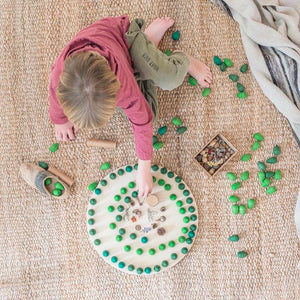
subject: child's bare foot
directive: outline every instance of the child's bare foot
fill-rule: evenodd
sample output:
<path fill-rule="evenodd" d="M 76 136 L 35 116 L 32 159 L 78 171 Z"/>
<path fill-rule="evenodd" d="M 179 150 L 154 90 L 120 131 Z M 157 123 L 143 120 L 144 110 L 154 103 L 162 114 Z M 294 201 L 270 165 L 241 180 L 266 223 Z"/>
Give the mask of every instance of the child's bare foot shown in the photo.
<path fill-rule="evenodd" d="M 144 33 L 147 35 L 148 39 L 154 43 L 156 47 L 157 47 L 160 41 L 167 30 L 174 24 L 174 20 L 169 17 L 161 17 L 163 18 L 158 18 L 156 19 L 146 28 Z"/>
<path fill-rule="evenodd" d="M 193 57 L 189 56 L 188 55 L 190 62 L 189 70 L 188 71 L 190 75 L 194 77 L 201 86 L 202 87 L 209 87 L 212 81 L 212 74 L 210 68 L 205 64 L 199 60 Z"/>

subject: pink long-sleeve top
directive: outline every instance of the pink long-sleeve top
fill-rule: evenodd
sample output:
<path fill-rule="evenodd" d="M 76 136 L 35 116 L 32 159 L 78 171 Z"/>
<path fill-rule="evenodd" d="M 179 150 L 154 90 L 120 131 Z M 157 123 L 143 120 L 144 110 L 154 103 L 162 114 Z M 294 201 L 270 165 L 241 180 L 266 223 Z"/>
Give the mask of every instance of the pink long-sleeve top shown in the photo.
<path fill-rule="evenodd" d="M 63 70 L 64 62 L 69 55 L 82 51 L 95 51 L 106 58 L 112 70 L 120 82 L 121 86 L 117 96 L 117 106 L 122 108 L 132 125 L 135 142 L 135 148 L 137 157 L 142 160 L 151 160 L 153 151 L 152 144 L 152 137 L 153 131 L 152 127 L 153 115 L 152 111 L 147 101 L 138 86 L 134 76 L 134 72 L 131 58 L 129 54 L 129 47 L 125 35 L 130 23 L 127 16 L 114 17 L 105 18 L 97 21 L 88 27 L 80 31 L 66 46 L 62 51 L 56 60 L 51 70 L 49 90 L 50 90 L 50 105 L 49 112 L 52 123 L 57 124 L 63 124 L 68 121 L 56 95 L 56 91 L 59 81 L 59 77 Z"/>

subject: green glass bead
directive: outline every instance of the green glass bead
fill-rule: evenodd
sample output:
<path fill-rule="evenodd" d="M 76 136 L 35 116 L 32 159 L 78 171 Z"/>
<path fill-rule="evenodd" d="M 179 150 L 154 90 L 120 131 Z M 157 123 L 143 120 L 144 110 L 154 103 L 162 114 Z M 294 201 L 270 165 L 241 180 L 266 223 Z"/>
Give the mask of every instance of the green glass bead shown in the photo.
<path fill-rule="evenodd" d="M 118 202 L 119 200 L 120 202 L 121 196 L 119 195 L 115 195 L 114 198 L 114 200 Z"/>
<path fill-rule="evenodd" d="M 143 253 L 143 249 L 139 248 L 136 250 L 136 252 L 138 255 L 142 255 Z"/>
<path fill-rule="evenodd" d="M 94 191 L 98 184 L 97 182 L 95 182 L 91 183 L 88 187 L 88 188 L 90 191 Z"/>
<path fill-rule="evenodd" d="M 121 235 L 117 235 L 116 237 L 116 241 L 120 242 L 121 240 L 122 242 L 122 238 L 123 239 Z"/>
<path fill-rule="evenodd" d="M 100 183 L 102 186 L 106 186 L 107 185 L 107 181 L 103 179 L 103 180 L 100 181 Z"/>
<path fill-rule="evenodd" d="M 182 178 L 178 176 L 176 177 L 175 178 L 175 182 L 180 183 L 182 179 L 180 179 Z"/>
<path fill-rule="evenodd" d="M 202 94 L 203 97 L 207 97 L 211 92 L 211 89 L 209 88 L 204 88 Z"/>
<path fill-rule="evenodd" d="M 60 190 L 63 191 L 64 190 L 64 186 L 59 182 L 56 182 L 54 185 L 55 188 Z"/>
<path fill-rule="evenodd" d="M 184 243 L 185 241 L 186 240 L 184 236 L 180 236 L 178 239 L 178 240 L 180 243 Z"/>
<path fill-rule="evenodd" d="M 232 181 L 234 181 L 236 179 L 236 175 L 235 174 L 231 172 L 227 172 L 226 174 L 227 178 L 231 180 Z"/>
<path fill-rule="evenodd" d="M 241 158 L 241 160 L 245 162 L 250 160 L 252 156 L 252 155 L 248 153 L 249 154 L 244 154 Z"/>
<path fill-rule="evenodd" d="M 109 225 L 110 229 L 115 229 L 116 228 L 116 224 L 114 223 L 110 223 Z"/>
<path fill-rule="evenodd" d="M 136 272 L 137 270 L 137 274 L 142 274 L 143 273 L 143 269 L 141 268 L 137 268 Z"/>
<path fill-rule="evenodd" d="M 197 215 L 193 214 L 190 216 L 190 218 L 192 221 L 196 221 L 197 219 Z"/>
<path fill-rule="evenodd" d="M 240 71 L 243 73 L 245 73 L 248 69 L 248 64 L 246 64 L 248 63 L 244 64 L 240 67 Z"/>
<path fill-rule="evenodd" d="M 162 268 L 158 265 L 156 265 L 155 267 L 154 265 L 154 270 L 155 272 L 159 272 L 161 269 Z"/>
<path fill-rule="evenodd" d="M 102 254 L 104 257 L 108 257 L 109 255 L 109 251 L 105 250 L 104 250 Z"/>
<path fill-rule="evenodd" d="M 156 177 L 154 176 L 152 176 L 153 183 L 157 182 L 156 181 Z"/>
<path fill-rule="evenodd" d="M 191 232 L 192 231 L 195 231 L 197 228 L 198 227 L 194 224 L 193 223 L 190 227 Z"/>
<path fill-rule="evenodd" d="M 273 154 L 275 155 L 279 155 L 281 151 L 280 147 L 277 145 L 273 148 Z"/>
<path fill-rule="evenodd" d="M 223 59 L 225 60 L 223 60 L 227 67 L 231 67 L 233 63 L 232 62 L 230 59 L 226 58 Z"/>
<path fill-rule="evenodd" d="M 169 241 L 168 245 L 170 246 L 168 247 L 174 247 L 175 246 L 175 242 L 173 241 Z"/>
<path fill-rule="evenodd" d="M 171 55 L 171 52 L 168 48 L 165 52 L 166 55 L 169 56 Z"/>
<path fill-rule="evenodd" d="M 178 40 L 180 36 L 180 32 L 178 30 L 176 31 L 172 34 L 172 39 L 174 40 Z"/>
<path fill-rule="evenodd" d="M 241 179 L 242 181 L 246 181 L 249 177 L 249 171 L 246 171 L 241 174 Z"/>
<path fill-rule="evenodd" d="M 239 236 L 237 235 L 233 235 L 229 237 L 229 241 L 235 242 L 239 241 Z"/>
<path fill-rule="evenodd" d="M 167 173 L 167 169 L 165 168 L 161 168 L 161 174 L 166 174 Z"/>
<path fill-rule="evenodd" d="M 253 208 L 255 204 L 255 200 L 253 199 L 249 199 L 247 204 L 248 208 L 248 209 L 252 209 Z"/>
<path fill-rule="evenodd" d="M 102 170 L 108 170 L 110 167 L 110 163 L 108 162 L 106 162 L 104 163 L 100 166 L 101 171 Z"/>
<path fill-rule="evenodd" d="M 163 267 L 167 267 L 168 265 L 168 261 L 164 260 L 163 262 L 162 260 L 162 265 Z"/>
<path fill-rule="evenodd" d="M 132 240 L 136 239 L 137 235 L 135 233 L 131 233 L 130 236 L 130 237 Z"/>
<path fill-rule="evenodd" d="M 237 255 L 239 258 L 243 258 L 249 255 L 248 254 L 248 253 L 244 251 L 239 251 L 237 254 Z"/>
<path fill-rule="evenodd" d="M 162 251 L 166 249 L 166 248 L 165 244 L 160 244 L 159 247 L 160 250 Z"/>
<path fill-rule="evenodd" d="M 147 243 L 148 242 L 148 238 L 146 237 L 142 237 L 141 240 L 142 243 Z"/>
<path fill-rule="evenodd" d="M 129 188 L 133 188 L 137 185 L 133 182 L 131 182 L 128 184 Z"/>
<path fill-rule="evenodd" d="M 124 187 L 120 189 L 120 193 L 122 194 L 126 194 L 127 193 L 127 189 Z"/>
<path fill-rule="evenodd" d="M 51 152 L 56 152 L 58 150 L 59 146 L 59 144 L 57 143 L 55 143 L 51 145 L 49 149 Z"/>
<path fill-rule="evenodd" d="M 40 167 L 46 170 L 48 170 L 48 164 L 44 162 L 40 161 L 39 160 L 38 164 Z"/>
<path fill-rule="evenodd" d="M 124 174 L 124 170 L 123 169 L 119 169 L 118 171 L 118 175 L 122 176 Z"/>
<path fill-rule="evenodd" d="M 109 175 L 110 179 L 114 180 L 116 178 L 116 174 L 114 173 L 112 173 Z"/>
<path fill-rule="evenodd" d="M 167 130 L 167 126 L 163 126 L 158 129 L 158 134 L 163 135 L 165 134 Z"/>
<path fill-rule="evenodd" d="M 254 139 L 258 141 L 263 141 L 264 139 L 264 137 L 259 133 L 255 133 L 254 135 Z"/>
<path fill-rule="evenodd" d="M 186 187 L 185 186 L 183 183 L 180 183 L 178 186 L 179 189 L 182 190 Z"/>
<path fill-rule="evenodd" d="M 101 241 L 99 239 L 95 239 L 94 242 L 95 245 L 97 246 L 101 244 Z"/>
<path fill-rule="evenodd" d="M 174 260 L 176 260 L 178 256 L 177 255 L 176 253 L 172 253 L 171 255 L 171 259 Z"/>
<path fill-rule="evenodd" d="M 46 186 L 48 186 L 52 183 L 52 179 L 51 178 L 47 178 L 44 183 L 45 183 Z"/>
<path fill-rule="evenodd" d="M 240 205 L 239 208 L 239 212 L 241 215 L 245 215 L 246 211 L 246 209 L 245 205 Z"/>
<path fill-rule="evenodd" d="M 115 218 L 117 222 L 120 222 L 122 220 L 122 216 L 121 215 L 117 215 Z"/>
<path fill-rule="evenodd" d="M 138 170 L 138 164 L 135 164 L 134 167 L 135 170 Z"/>
<path fill-rule="evenodd" d="M 185 223 L 188 223 L 190 221 L 189 217 L 185 216 L 183 219 L 184 224 Z"/>
<path fill-rule="evenodd" d="M 185 234 L 188 232 L 188 228 L 186 227 L 182 227 L 181 231 L 184 235 Z"/>
<path fill-rule="evenodd" d="M 165 183 L 166 182 L 162 179 L 161 179 L 159 180 L 158 181 L 158 185 L 163 186 Z"/>
<path fill-rule="evenodd" d="M 90 235 L 95 235 L 96 234 L 96 230 L 95 229 L 91 229 L 89 232 Z"/>
<path fill-rule="evenodd" d="M 123 235 L 127 232 L 126 231 L 124 228 L 120 228 L 119 230 L 119 234 L 122 235 Z"/>
<path fill-rule="evenodd" d="M 244 92 L 245 88 L 241 83 L 237 82 L 237 88 L 239 92 Z"/>
<path fill-rule="evenodd" d="M 270 179 L 269 178 L 265 178 L 262 183 L 262 187 L 266 187 L 270 185 Z"/>
<path fill-rule="evenodd" d="M 186 209 L 182 207 L 182 208 L 179 209 L 179 213 L 181 214 L 185 214 L 186 213 Z"/>
<path fill-rule="evenodd" d="M 164 187 L 166 191 L 172 190 L 171 189 L 171 185 L 170 184 L 166 184 Z"/>
<path fill-rule="evenodd" d="M 118 268 L 124 268 L 125 267 L 125 263 L 123 262 L 119 262 L 118 266 L 120 267 Z"/>
<path fill-rule="evenodd" d="M 192 239 L 191 238 L 187 238 L 186 241 L 187 244 L 191 244 L 192 243 Z"/>
<path fill-rule="evenodd" d="M 93 225 L 95 222 L 95 220 L 91 218 L 91 219 L 88 220 L 88 224 L 91 225 Z"/>
<path fill-rule="evenodd" d="M 193 203 L 193 199 L 190 197 L 189 196 L 186 200 L 186 203 L 189 204 Z"/>
<path fill-rule="evenodd" d="M 139 197 L 138 196 L 138 192 L 137 191 L 133 191 L 132 193 L 132 197 L 135 198 Z"/>
<path fill-rule="evenodd" d="M 169 171 L 167 175 L 169 178 L 173 178 L 174 177 L 174 173 L 170 171 L 170 173 Z"/>
<path fill-rule="evenodd" d="M 188 235 L 190 238 L 194 238 L 195 237 L 195 233 L 192 231 L 191 230 L 188 234 Z"/>
<path fill-rule="evenodd" d="M 132 265 L 129 265 L 128 268 L 129 271 L 132 271 L 136 268 Z"/>
<path fill-rule="evenodd" d="M 235 205 L 232 205 L 232 211 L 234 215 L 237 215 L 239 212 L 239 206 L 237 204 L 233 204 Z"/>
<path fill-rule="evenodd" d="M 148 253 L 151 255 L 155 255 L 156 252 L 154 248 L 150 248 L 152 249 L 149 249 Z"/>
<path fill-rule="evenodd" d="M 112 262 L 115 263 L 119 260 L 118 259 L 116 256 L 112 256 L 111 259 Z"/>
<path fill-rule="evenodd" d="M 130 173 L 131 171 L 132 173 L 133 167 L 132 166 L 126 166 L 125 170 Z"/>
<path fill-rule="evenodd" d="M 90 203 L 91 205 L 95 205 L 97 203 L 96 199 L 92 198 L 91 200 L 90 198 Z"/>
<path fill-rule="evenodd" d="M 146 267 L 145 269 L 145 273 L 148 274 L 152 273 L 151 272 L 151 268 L 150 267 Z"/>
<path fill-rule="evenodd" d="M 186 247 L 183 247 L 181 250 L 182 253 L 185 254 L 189 251 L 188 250 Z"/>
<path fill-rule="evenodd" d="M 226 71 L 227 67 L 225 63 L 223 62 L 222 62 L 219 67 L 222 72 Z"/>
<path fill-rule="evenodd" d="M 94 191 L 96 195 L 100 195 L 101 193 L 101 189 L 97 188 L 94 190 Z"/>
<path fill-rule="evenodd" d="M 266 166 L 263 162 L 259 161 L 258 160 L 257 164 L 260 170 L 261 169 L 263 172 L 266 168 Z"/>
<path fill-rule="evenodd" d="M 184 196 L 189 196 L 190 195 L 190 191 L 188 190 L 184 190 L 183 193 Z"/>
<path fill-rule="evenodd" d="M 120 212 L 124 211 L 124 206 L 123 205 L 119 205 L 117 208 L 118 211 Z"/>
<path fill-rule="evenodd" d="M 260 141 L 257 141 L 253 143 L 252 147 L 252 151 L 255 151 L 260 148 L 261 144 Z"/>
<path fill-rule="evenodd" d="M 127 252 L 131 251 L 131 246 L 130 245 L 126 245 L 125 247 L 124 245 L 124 251 Z"/>
<path fill-rule="evenodd" d="M 160 168 L 156 165 L 153 165 L 152 168 L 153 171 L 156 171 Z"/>
<path fill-rule="evenodd" d="M 91 216 L 92 216 L 96 213 L 95 212 L 93 209 L 89 209 L 91 210 L 88 210 L 88 214 Z"/>
<path fill-rule="evenodd" d="M 281 171 L 280 170 L 276 170 L 275 174 L 274 175 L 275 180 L 280 180 L 282 177 Z"/>
<path fill-rule="evenodd" d="M 179 200 L 176 202 L 176 206 L 179 207 L 181 207 L 183 204 L 183 202 Z"/>
<path fill-rule="evenodd" d="M 267 194 L 271 194 L 276 192 L 276 187 L 274 186 L 270 186 L 272 187 L 269 187 L 266 191 Z"/>
<path fill-rule="evenodd" d="M 55 189 L 52 191 L 52 195 L 56 196 L 60 196 L 62 193 L 63 192 L 59 189 Z"/>
<path fill-rule="evenodd" d="M 266 178 L 270 178 L 274 176 L 276 174 L 272 171 L 267 171 L 266 173 L 265 171 L 265 176 Z"/>
<path fill-rule="evenodd" d="M 223 62 L 222 61 L 218 56 L 214 56 L 213 61 L 214 59 L 214 63 L 217 65 L 219 65 Z"/>
<path fill-rule="evenodd" d="M 108 206 L 107 210 L 109 211 L 107 212 L 113 212 L 115 210 L 114 206 Z"/>
<path fill-rule="evenodd" d="M 176 200 L 177 198 L 178 197 L 174 194 L 171 194 L 170 196 L 170 200 Z"/>
<path fill-rule="evenodd" d="M 190 76 L 189 76 L 188 80 L 190 84 L 190 85 L 195 86 L 197 83 L 197 81 L 194 77 Z"/>
<path fill-rule="evenodd" d="M 195 211 L 195 207 L 191 206 L 188 208 L 188 209 L 190 213 L 196 212 Z"/>
<path fill-rule="evenodd" d="M 128 196 L 124 198 L 124 202 L 126 203 L 130 203 L 131 202 L 131 198 Z M 133 193 L 132 196 L 134 197 Z"/>
<path fill-rule="evenodd" d="M 260 181 L 263 181 L 264 180 L 266 176 L 264 175 L 266 175 L 265 172 L 261 171 L 259 172 L 258 173 L 258 177 Z"/>
<path fill-rule="evenodd" d="M 241 200 L 237 197 L 238 196 L 232 195 L 229 197 L 229 201 L 232 203 L 236 203 Z"/>
<path fill-rule="evenodd" d="M 277 157 L 275 156 L 276 157 L 272 157 L 266 160 L 268 161 L 265 162 L 272 164 L 276 163 L 277 161 Z"/>
<path fill-rule="evenodd" d="M 232 184 L 231 188 L 233 189 L 231 190 L 236 190 L 240 188 L 241 186 L 241 182 L 237 182 L 233 184 Z"/>

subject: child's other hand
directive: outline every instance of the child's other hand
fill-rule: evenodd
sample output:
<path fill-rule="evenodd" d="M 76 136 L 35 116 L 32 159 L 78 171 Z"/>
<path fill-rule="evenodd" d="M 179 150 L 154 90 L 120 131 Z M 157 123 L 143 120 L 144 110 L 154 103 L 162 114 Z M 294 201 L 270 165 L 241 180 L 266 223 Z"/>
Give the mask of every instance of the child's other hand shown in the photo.
<path fill-rule="evenodd" d="M 78 132 L 79 128 L 75 125 L 69 121 L 67 123 L 63 124 L 55 124 L 55 132 L 56 138 L 60 141 L 67 141 L 75 139 L 75 134 Z"/>
<path fill-rule="evenodd" d="M 145 161 L 143 160 L 139 160 L 138 166 L 137 179 L 136 177 L 137 188 L 139 191 L 139 195 L 138 193 L 139 198 L 145 198 L 151 193 L 152 189 L 153 182 L 151 172 L 151 161 L 149 160 Z"/>

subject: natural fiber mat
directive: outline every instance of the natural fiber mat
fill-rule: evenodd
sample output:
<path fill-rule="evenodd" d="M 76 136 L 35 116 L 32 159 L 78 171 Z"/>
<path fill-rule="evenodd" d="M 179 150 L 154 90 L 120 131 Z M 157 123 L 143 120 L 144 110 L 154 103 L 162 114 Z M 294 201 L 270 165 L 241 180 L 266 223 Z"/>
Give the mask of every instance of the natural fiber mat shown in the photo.
<path fill-rule="evenodd" d="M 68 1 L 1 1 L 0 46 L 0 138 L 0 188 L 1 192 L 0 209 L 0 299 L 300 299 L 300 273 L 296 269 L 299 259 L 298 241 L 294 221 L 294 212 L 299 183 L 299 153 L 287 121 L 264 96 L 250 72 L 241 77 L 249 96 L 242 102 L 235 97 L 236 88 L 227 78 L 229 72 L 222 73 L 212 64 L 213 55 L 231 58 L 236 68 L 246 61 L 237 24 L 222 11 L 207 0 L 177 1 L 165 0 L 153 1 L 85 1 L 72 0 Z M 120 113 L 116 113 L 106 128 L 90 131 L 81 131 L 75 141 L 60 144 L 60 149 L 52 155 L 48 148 L 55 140 L 53 128 L 48 115 L 48 79 L 51 65 L 63 47 L 76 32 L 100 18 L 107 16 L 126 14 L 131 18 L 142 17 L 149 22 L 159 16 L 172 16 L 176 21 L 175 28 L 181 31 L 181 39 L 177 43 L 171 40 L 172 30 L 168 31 L 161 45 L 161 49 L 182 49 L 202 59 L 212 67 L 214 78 L 211 95 L 202 99 L 200 87 L 191 87 L 186 80 L 182 86 L 171 92 L 159 92 L 161 119 L 155 126 L 169 124 L 173 116 L 179 116 L 189 130 L 179 137 L 169 130 L 164 137 L 165 146 L 154 154 L 153 162 L 165 166 L 182 176 L 195 196 L 199 211 L 199 231 L 191 252 L 174 268 L 157 275 L 142 277 L 124 274 L 106 264 L 96 253 L 89 242 L 86 226 L 86 209 L 90 193 L 87 185 L 107 174 L 98 168 L 102 162 L 109 160 L 114 168 L 136 162 L 132 132 L 129 122 Z M 19 165 L 23 162 L 37 162 L 45 161 L 76 179 L 71 198 L 59 201 L 47 198 L 25 184 L 18 174 Z M 210 180 L 193 162 L 193 155 L 217 133 L 222 133 L 240 152 L 223 170 Z M 277 166 L 282 170 L 283 178 L 276 185 L 278 192 L 268 197 L 257 182 L 255 161 L 270 156 L 275 143 L 281 146 L 282 152 Z M 257 206 L 244 216 L 233 216 L 228 198 L 231 193 L 230 182 L 224 177 L 227 170 L 240 174 L 246 167 L 250 172 L 250 178 L 240 192 L 244 199 L 257 198 Z M 252 163 L 242 164 L 239 156 L 251 149 L 253 133 L 260 131 L 265 137 L 262 148 L 253 154 Z M 86 141 L 90 137 L 116 140 L 119 146 L 114 150 L 87 148 Z M 237 232 L 242 237 L 238 243 L 228 242 L 228 236 Z M 248 250 L 248 258 L 239 259 L 236 254 L 238 250 Z"/>

